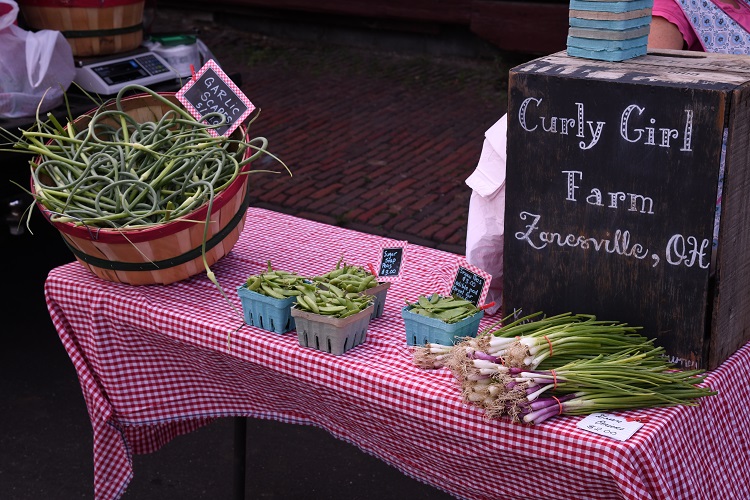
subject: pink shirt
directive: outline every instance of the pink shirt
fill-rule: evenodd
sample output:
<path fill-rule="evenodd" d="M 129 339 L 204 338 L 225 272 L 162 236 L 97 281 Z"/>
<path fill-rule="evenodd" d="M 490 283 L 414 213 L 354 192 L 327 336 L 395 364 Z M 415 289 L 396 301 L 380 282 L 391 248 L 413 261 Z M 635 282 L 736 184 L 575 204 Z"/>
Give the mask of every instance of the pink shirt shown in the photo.
<path fill-rule="evenodd" d="M 684 13 L 675 0 L 654 0 L 652 15 L 662 17 L 677 26 L 683 37 L 687 45 L 688 50 L 704 51 L 698 37 L 686 17 Z M 740 7 L 735 7 L 729 3 L 722 2 L 721 0 L 716 0 L 716 4 L 739 24 L 750 32 L 750 7 L 741 0 L 736 0 Z"/>

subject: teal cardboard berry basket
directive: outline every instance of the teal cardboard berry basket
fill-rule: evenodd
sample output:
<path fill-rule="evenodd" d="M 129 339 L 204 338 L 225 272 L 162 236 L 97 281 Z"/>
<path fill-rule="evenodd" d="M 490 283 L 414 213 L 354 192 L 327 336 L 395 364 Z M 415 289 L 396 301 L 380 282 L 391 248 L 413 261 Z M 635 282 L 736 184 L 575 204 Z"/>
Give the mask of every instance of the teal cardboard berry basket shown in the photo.
<path fill-rule="evenodd" d="M 241 299 L 245 323 L 251 326 L 255 326 L 268 331 L 281 334 L 291 331 L 295 329 L 295 323 L 294 319 L 291 315 L 291 309 L 296 300 L 294 296 L 284 299 L 273 298 L 247 289 L 246 285 L 241 285 L 237 290 L 238 295 Z"/>
<path fill-rule="evenodd" d="M 476 337 L 481 319 L 484 315 L 484 310 L 480 310 L 473 315 L 455 323 L 447 323 L 441 320 L 424 316 L 410 311 L 413 306 L 407 306 L 402 309 L 402 316 L 405 325 L 407 346 L 421 346 L 427 343 L 433 343 L 445 345 L 452 345 L 467 337 Z"/>

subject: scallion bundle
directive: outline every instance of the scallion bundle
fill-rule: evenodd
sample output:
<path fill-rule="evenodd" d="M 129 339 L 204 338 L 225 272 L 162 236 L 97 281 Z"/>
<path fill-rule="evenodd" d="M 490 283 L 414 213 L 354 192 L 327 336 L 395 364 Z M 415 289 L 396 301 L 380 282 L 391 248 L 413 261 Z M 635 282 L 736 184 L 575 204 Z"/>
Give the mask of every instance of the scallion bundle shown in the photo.
<path fill-rule="evenodd" d="M 473 338 L 468 338 L 454 346 L 428 345 L 415 348 L 414 357 L 416 364 L 424 368 L 448 367 L 458 380 L 465 401 L 482 407 L 489 418 L 508 416 L 514 421 L 536 424 L 557 415 L 569 415 L 649 407 L 680 405 L 696 405 L 699 398 L 715 394 L 710 388 L 699 386 L 705 381 L 701 371 L 680 371 L 666 359 L 663 348 L 653 346 L 654 341 L 635 333 L 639 329 L 620 323 L 597 320 L 594 316 L 564 314 L 535 320 L 538 315 L 529 316 L 503 326 L 499 323 L 489 327 Z"/>

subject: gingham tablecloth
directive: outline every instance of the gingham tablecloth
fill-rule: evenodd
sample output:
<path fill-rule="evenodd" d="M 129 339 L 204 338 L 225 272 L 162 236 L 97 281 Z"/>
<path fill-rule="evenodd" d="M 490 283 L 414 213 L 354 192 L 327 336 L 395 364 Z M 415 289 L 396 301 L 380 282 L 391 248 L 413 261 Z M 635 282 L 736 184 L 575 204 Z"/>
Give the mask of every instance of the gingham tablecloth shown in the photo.
<path fill-rule="evenodd" d="M 199 428 L 217 417 L 244 416 L 315 425 L 377 457 L 410 476 L 465 499 L 750 499 L 750 378 L 750 345 L 744 346 L 706 379 L 720 395 L 703 399 L 700 406 L 632 411 L 627 414 L 648 418 L 644 427 L 624 443 L 575 428 L 581 417 L 557 417 L 535 427 L 484 418 L 482 409 L 463 403 L 456 382 L 448 369 L 424 371 L 413 364 L 400 312 L 405 300 L 434 291 L 444 272 L 456 262 L 458 255 L 408 244 L 402 278 L 388 290 L 384 316 L 370 322 L 366 342 L 339 357 L 300 346 L 294 331 L 282 335 L 243 325 L 236 289 L 249 275 L 264 271 L 269 259 L 275 268 L 312 276 L 332 269 L 342 255 L 349 264 L 377 263 L 383 238 L 256 208 L 250 208 L 244 232 L 232 251 L 211 268 L 237 310 L 233 310 L 204 274 L 169 286 L 130 286 L 103 281 L 75 262 L 52 270 L 44 286 L 50 316 L 77 371 L 93 427 L 96 500 L 117 499 L 133 477 L 131 454 L 152 453 L 176 436 Z"/>

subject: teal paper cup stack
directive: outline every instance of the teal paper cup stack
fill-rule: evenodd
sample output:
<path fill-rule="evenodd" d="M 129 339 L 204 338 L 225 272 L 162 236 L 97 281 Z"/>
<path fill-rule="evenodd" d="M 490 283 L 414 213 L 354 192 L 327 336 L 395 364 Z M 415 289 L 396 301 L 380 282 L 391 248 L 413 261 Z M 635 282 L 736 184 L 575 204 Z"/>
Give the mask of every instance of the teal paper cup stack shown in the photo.
<path fill-rule="evenodd" d="M 647 54 L 647 42 L 650 29 L 653 0 L 629 0 L 617 1 L 595 0 L 570 0 L 569 29 L 567 41 L 567 54 L 571 56 L 606 61 L 622 61 Z"/>

